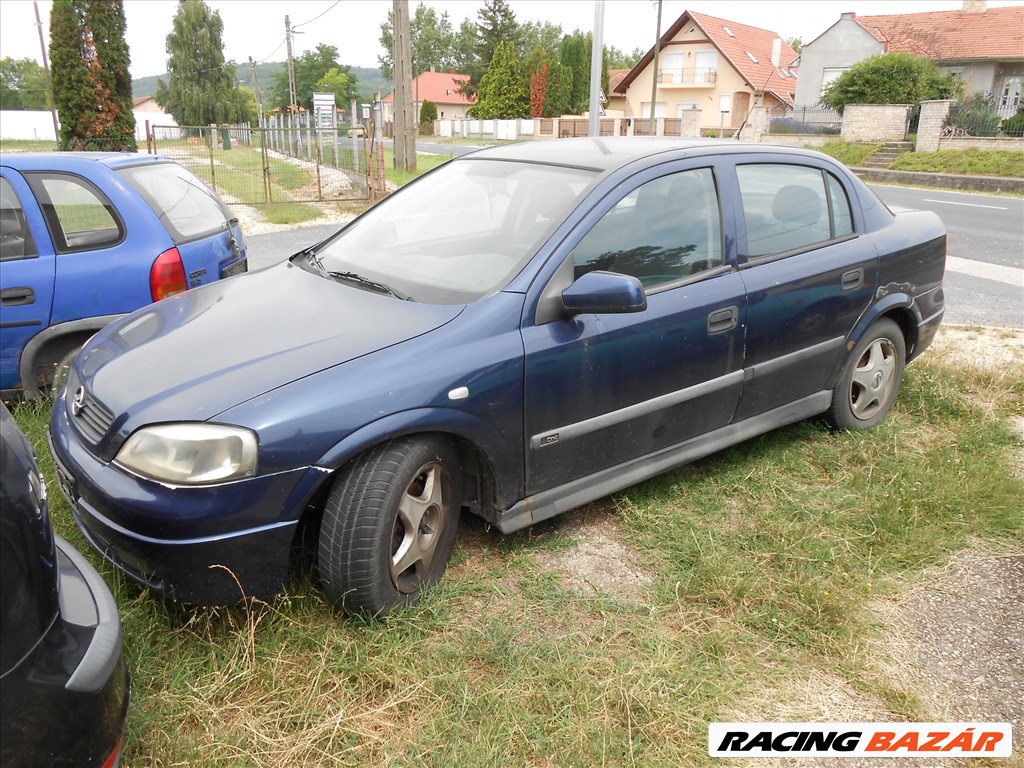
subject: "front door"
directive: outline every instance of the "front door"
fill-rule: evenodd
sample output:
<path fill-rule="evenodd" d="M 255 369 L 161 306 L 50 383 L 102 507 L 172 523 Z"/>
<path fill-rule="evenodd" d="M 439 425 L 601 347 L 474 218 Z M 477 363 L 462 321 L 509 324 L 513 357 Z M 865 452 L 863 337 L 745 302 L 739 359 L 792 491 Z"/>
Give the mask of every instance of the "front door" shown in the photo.
<path fill-rule="evenodd" d="M 745 302 L 742 280 L 729 264 L 723 246 L 721 215 L 715 173 L 710 167 L 671 172 L 667 169 L 648 171 L 626 188 L 627 192 L 600 205 L 563 244 L 555 257 L 562 258 L 566 285 L 588 271 L 601 270 L 634 275 L 645 285 L 648 307 L 641 313 L 528 318 L 522 329 L 526 356 L 525 409 L 528 496 L 615 467 L 730 423 L 742 380 L 742 348 Z"/>

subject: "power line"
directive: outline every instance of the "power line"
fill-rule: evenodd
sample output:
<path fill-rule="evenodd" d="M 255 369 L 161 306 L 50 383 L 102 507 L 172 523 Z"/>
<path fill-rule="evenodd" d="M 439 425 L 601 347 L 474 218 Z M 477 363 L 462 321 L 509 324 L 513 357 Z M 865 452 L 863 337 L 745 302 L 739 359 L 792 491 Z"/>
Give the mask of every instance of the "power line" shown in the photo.
<path fill-rule="evenodd" d="M 283 46 L 287 40 L 287 38 L 281 41 L 278 46 L 261 58 L 257 59 L 257 63 L 262 63 L 275 53 L 281 50 L 281 46 Z"/>
<path fill-rule="evenodd" d="M 307 25 L 317 20 L 329 12 L 341 2 L 341 0 L 336 0 L 330 7 L 314 18 L 306 22 L 292 26 L 292 29 L 296 29 L 303 26 Z"/>

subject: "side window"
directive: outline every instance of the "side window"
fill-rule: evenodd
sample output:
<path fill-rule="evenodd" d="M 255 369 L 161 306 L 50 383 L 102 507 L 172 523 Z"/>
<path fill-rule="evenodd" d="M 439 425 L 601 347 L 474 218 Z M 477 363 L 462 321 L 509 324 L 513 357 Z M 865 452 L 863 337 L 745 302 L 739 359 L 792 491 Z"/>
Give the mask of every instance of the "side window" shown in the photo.
<path fill-rule="evenodd" d="M 576 278 L 590 271 L 602 270 L 635 276 L 648 288 L 679 280 L 718 266 L 722 263 L 721 216 L 714 176 L 711 169 L 697 169 L 657 178 L 632 191 L 598 221 L 573 250 L 574 273 Z"/>
<path fill-rule="evenodd" d="M 737 166 L 737 171 L 747 231 L 747 255 L 753 257 L 769 255 L 794 250 L 852 233 L 852 223 L 849 204 L 840 184 L 830 175 L 820 170 L 802 166 L 773 164 Z"/>
<path fill-rule="evenodd" d="M 35 257 L 37 253 L 24 214 L 21 202 L 9 181 L 5 178 L 0 177 L 0 261 L 14 260 Z"/>
<path fill-rule="evenodd" d="M 833 175 L 827 174 L 829 189 L 830 201 L 835 237 L 842 237 L 853 233 L 853 225 L 849 201 L 843 187 Z"/>
<path fill-rule="evenodd" d="M 57 252 L 68 252 L 107 247 L 117 244 L 123 237 L 123 230 L 110 203 L 94 186 L 84 179 L 70 174 L 25 174 L 41 206 Z"/>

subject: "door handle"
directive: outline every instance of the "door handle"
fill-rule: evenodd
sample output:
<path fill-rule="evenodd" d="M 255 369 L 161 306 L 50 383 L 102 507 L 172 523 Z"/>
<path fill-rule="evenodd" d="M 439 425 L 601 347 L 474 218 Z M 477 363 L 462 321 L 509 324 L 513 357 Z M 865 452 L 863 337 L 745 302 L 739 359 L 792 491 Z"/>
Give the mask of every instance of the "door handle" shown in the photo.
<path fill-rule="evenodd" d="M 709 335 L 717 334 L 729 331 L 737 326 L 739 315 L 739 310 L 737 306 L 731 306 L 726 308 L 715 310 L 708 315 L 707 322 L 707 330 Z"/>
<path fill-rule="evenodd" d="M 0 303 L 4 306 L 23 306 L 35 303 L 35 295 L 32 287 L 18 287 L 0 291 Z"/>
<path fill-rule="evenodd" d="M 843 273 L 841 280 L 841 287 L 843 291 L 848 291 L 857 289 L 863 286 L 864 280 L 864 270 L 859 268 Z"/>

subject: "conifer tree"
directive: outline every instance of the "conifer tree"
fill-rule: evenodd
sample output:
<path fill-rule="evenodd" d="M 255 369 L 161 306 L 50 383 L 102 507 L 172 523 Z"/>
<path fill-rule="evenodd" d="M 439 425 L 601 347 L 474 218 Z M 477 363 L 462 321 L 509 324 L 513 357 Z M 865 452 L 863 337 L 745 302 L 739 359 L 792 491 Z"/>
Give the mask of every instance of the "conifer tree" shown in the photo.
<path fill-rule="evenodd" d="M 126 24 L 122 0 L 55 0 L 50 17 L 50 47 L 54 101 L 61 122 L 60 145 L 64 149 L 136 150 L 134 118 L 132 114 L 132 99 L 129 50 L 124 35 Z"/>
<path fill-rule="evenodd" d="M 470 110 L 473 117 L 484 119 L 503 119 L 522 118 L 529 115 L 530 107 L 529 83 L 524 75 L 513 43 L 500 42 L 481 81 L 477 95 L 477 102 Z"/>

